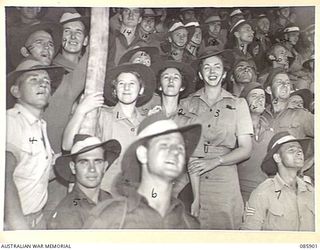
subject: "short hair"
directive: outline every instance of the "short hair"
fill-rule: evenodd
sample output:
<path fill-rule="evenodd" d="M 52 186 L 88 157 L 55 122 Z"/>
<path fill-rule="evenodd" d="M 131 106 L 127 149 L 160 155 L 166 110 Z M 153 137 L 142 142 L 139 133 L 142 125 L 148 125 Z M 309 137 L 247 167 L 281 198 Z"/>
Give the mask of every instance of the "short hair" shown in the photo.
<path fill-rule="evenodd" d="M 156 79 L 160 86 L 161 82 L 161 76 L 163 72 L 169 68 L 173 68 L 177 70 L 180 74 L 181 76 L 182 85 L 183 87 L 185 78 L 183 73 L 180 69 L 173 67 L 169 67 L 165 68 L 159 71 L 159 72 L 156 77 Z"/>
<path fill-rule="evenodd" d="M 142 8 L 137 8 L 135 9 L 139 9 L 140 15 L 141 17 L 144 13 L 144 9 Z M 129 8 L 121 8 L 120 7 L 119 12 L 122 16 L 122 14 L 125 9 L 131 9 Z"/>
<path fill-rule="evenodd" d="M 115 90 L 118 83 L 117 79 L 120 74 L 125 73 L 130 73 L 136 76 L 136 78 L 137 78 L 140 85 L 140 89 L 144 87 L 145 87 L 145 82 L 139 73 L 138 73 L 134 71 L 122 71 L 124 72 L 120 72 L 115 78 L 116 79 L 113 79 L 111 84 L 112 86 L 112 94 L 114 98 L 117 98 Z"/>

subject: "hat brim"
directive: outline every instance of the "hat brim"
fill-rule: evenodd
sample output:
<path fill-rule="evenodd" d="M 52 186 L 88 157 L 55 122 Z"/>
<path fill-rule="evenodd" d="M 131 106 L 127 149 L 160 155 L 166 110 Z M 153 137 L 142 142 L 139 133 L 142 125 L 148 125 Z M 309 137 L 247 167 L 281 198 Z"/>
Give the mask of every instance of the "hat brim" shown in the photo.
<path fill-rule="evenodd" d="M 151 68 L 141 64 L 124 63 L 123 64 L 111 69 L 106 72 L 106 79 L 104 89 L 104 95 L 106 99 L 111 106 L 116 104 L 118 100 L 113 96 L 112 91 L 113 93 L 112 82 L 120 73 L 127 72 L 135 72 L 139 74 L 145 83 L 144 90 L 143 94 L 138 96 L 136 106 L 139 107 L 148 102 L 152 97 L 155 90 L 156 85 L 156 81 L 154 73 Z"/>
<path fill-rule="evenodd" d="M 233 35 L 235 31 L 236 32 L 238 29 L 238 28 L 246 24 L 249 24 L 254 30 L 254 28 L 256 25 L 254 20 L 252 19 L 248 19 L 250 20 L 245 19 L 244 21 L 235 25 L 231 27 L 230 28 L 229 32 L 229 36 Z"/>
<path fill-rule="evenodd" d="M 186 160 L 188 160 L 194 151 L 199 141 L 201 134 L 201 125 L 199 124 L 187 125 L 189 126 L 180 127 L 176 129 L 170 130 L 139 139 L 130 145 L 126 151 L 123 157 L 121 165 L 121 178 L 119 178 L 123 185 L 118 185 L 116 186 L 122 187 L 124 185 L 136 187 L 139 182 L 140 184 L 141 174 L 141 167 L 139 162 L 136 156 L 136 150 L 139 146 L 144 144 L 151 139 L 155 137 L 163 135 L 177 132 L 181 133 L 185 143 Z"/>
<path fill-rule="evenodd" d="M 182 84 L 184 88 L 184 89 L 180 94 L 180 98 L 183 98 L 189 95 L 191 90 L 193 89 L 193 85 L 196 75 L 193 69 L 190 65 L 185 63 L 172 60 L 167 60 L 163 61 L 159 61 L 151 66 L 158 80 L 158 76 L 159 72 L 168 68 L 175 68 L 179 70 L 183 76 L 184 80 Z M 161 95 L 161 91 L 159 91 L 160 82 L 157 82 L 157 87 L 156 92 Z"/>
<path fill-rule="evenodd" d="M 112 139 L 114 140 L 110 140 L 97 144 L 96 144 L 86 147 L 78 152 L 73 154 L 67 154 L 63 155 L 58 158 L 57 159 L 54 166 L 54 169 L 56 176 L 62 178 L 63 181 L 67 183 L 71 183 L 75 182 L 75 177 L 71 171 L 70 167 L 69 166 L 70 161 L 72 161 L 72 157 L 92 150 L 96 148 L 101 147 L 104 149 L 104 153 L 105 161 L 107 161 L 109 166 L 118 158 L 121 152 L 121 147 L 120 143 L 116 140 Z"/>
<path fill-rule="evenodd" d="M 67 21 L 60 22 L 61 25 L 63 25 L 70 22 L 80 21 L 81 22 L 84 24 L 88 32 L 89 32 L 90 26 L 90 17 L 86 16 L 80 16 L 82 17 L 78 17 L 66 20 Z"/>
<path fill-rule="evenodd" d="M 195 60 L 191 63 L 192 68 L 198 70 L 199 70 L 199 65 L 202 60 L 203 62 L 203 60 L 213 56 L 221 56 L 222 59 L 224 64 L 224 68 L 227 70 L 229 70 L 233 67 L 232 66 L 234 59 L 233 53 L 231 49 L 220 50 L 216 50 L 212 49 L 214 50 L 209 51 L 203 55 L 201 55 Z"/>
<path fill-rule="evenodd" d="M 8 46 L 11 60 L 14 67 L 17 67 L 18 65 L 24 58 L 20 51 L 22 47 L 24 47 L 25 44 L 29 36 L 33 33 L 37 31 L 43 30 L 49 32 L 52 37 L 54 44 L 54 52 L 53 59 L 59 51 L 62 43 L 62 27 L 59 23 L 47 22 L 41 22 L 41 23 L 29 26 L 25 28 L 20 32 L 12 37 L 12 41 L 10 42 L 10 46 Z"/>
<path fill-rule="evenodd" d="M 120 59 L 118 65 L 120 65 L 124 63 L 129 63 L 130 60 L 134 54 L 140 51 L 142 51 L 149 55 L 151 58 L 151 64 L 152 64 L 157 61 L 158 58 L 157 58 L 160 53 L 160 50 L 156 47 L 140 47 L 133 49 L 126 52 Z"/>
<path fill-rule="evenodd" d="M 268 175 L 268 176 L 272 176 L 276 174 L 278 170 L 277 166 L 273 158 L 273 155 L 278 152 L 279 148 L 283 145 L 287 143 L 294 142 L 299 142 L 303 150 L 303 151 L 305 155 L 308 146 L 308 142 L 311 140 L 308 138 L 302 138 L 304 139 L 299 139 L 289 140 L 283 143 L 279 144 L 278 144 L 268 152 L 262 162 L 261 167 L 262 171 Z"/>
<path fill-rule="evenodd" d="M 29 69 L 14 71 L 8 74 L 7 79 L 7 86 L 10 87 L 14 84 L 18 77 L 27 72 L 41 70 L 46 70 L 49 75 L 51 82 L 51 87 L 54 89 L 56 89 L 59 85 L 60 84 L 64 74 L 65 70 L 63 67 L 59 66 L 40 66 L 38 67 Z"/>

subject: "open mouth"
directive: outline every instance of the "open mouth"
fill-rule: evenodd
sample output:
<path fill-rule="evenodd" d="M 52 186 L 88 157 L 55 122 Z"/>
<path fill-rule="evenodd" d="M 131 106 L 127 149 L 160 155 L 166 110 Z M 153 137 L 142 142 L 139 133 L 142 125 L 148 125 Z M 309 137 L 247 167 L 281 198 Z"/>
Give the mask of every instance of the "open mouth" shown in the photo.
<path fill-rule="evenodd" d="M 214 81 L 215 79 L 216 81 L 218 77 L 216 75 L 212 75 L 208 77 L 210 81 L 211 80 Z"/>

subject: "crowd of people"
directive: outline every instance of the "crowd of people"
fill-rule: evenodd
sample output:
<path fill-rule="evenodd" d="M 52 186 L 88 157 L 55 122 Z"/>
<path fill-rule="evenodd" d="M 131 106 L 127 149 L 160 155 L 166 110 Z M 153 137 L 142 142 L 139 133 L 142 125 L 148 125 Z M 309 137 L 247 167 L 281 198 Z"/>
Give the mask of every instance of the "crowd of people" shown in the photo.
<path fill-rule="evenodd" d="M 296 13 L 299 7 L 282 7 L 261 8 L 109 8 L 109 30 L 101 31 L 108 33 L 108 51 L 97 51 L 108 54 L 103 91 L 85 92 L 88 61 L 95 62 L 94 53 L 90 53 L 91 15 L 91 8 L 6 7 L 7 84 L 5 208 L 4 230 L 33 229 L 181 229 L 315 231 L 314 162 L 314 18 L 302 28 Z M 308 10 L 314 14 L 314 7 Z"/>

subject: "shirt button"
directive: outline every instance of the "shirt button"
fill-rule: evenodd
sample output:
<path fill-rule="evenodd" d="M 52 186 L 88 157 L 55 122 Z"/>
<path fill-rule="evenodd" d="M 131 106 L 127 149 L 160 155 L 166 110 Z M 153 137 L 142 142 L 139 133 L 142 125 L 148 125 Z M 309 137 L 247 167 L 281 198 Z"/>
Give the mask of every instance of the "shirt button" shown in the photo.
<path fill-rule="evenodd" d="M 210 109 L 210 112 L 212 112 L 212 109 Z"/>
<path fill-rule="evenodd" d="M 205 176 L 205 179 L 209 179 L 209 177 L 207 176 Z"/>
<path fill-rule="evenodd" d="M 46 159 L 48 159 L 48 156 L 46 156 Z"/>
<path fill-rule="evenodd" d="M 131 128 L 131 131 L 134 132 L 135 130 L 135 128 Z"/>
<path fill-rule="evenodd" d="M 210 128 L 211 126 L 209 123 L 208 127 Z"/>
<path fill-rule="evenodd" d="M 208 141 L 207 144 L 210 145 L 210 141 Z"/>

